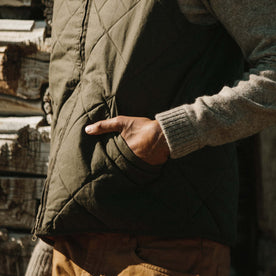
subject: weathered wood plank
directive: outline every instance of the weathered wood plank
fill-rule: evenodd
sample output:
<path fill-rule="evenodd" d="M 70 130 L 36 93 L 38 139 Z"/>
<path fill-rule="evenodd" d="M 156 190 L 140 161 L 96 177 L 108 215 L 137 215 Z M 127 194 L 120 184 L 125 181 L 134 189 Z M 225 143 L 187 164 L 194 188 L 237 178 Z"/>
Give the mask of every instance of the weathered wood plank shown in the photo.
<path fill-rule="evenodd" d="M 42 51 L 38 50 L 36 45 L 9 45 L 5 47 L 0 47 L 0 94 L 5 94 L 15 96 L 24 99 L 37 100 L 41 100 L 41 93 L 44 87 L 48 87 L 48 80 L 49 60 L 50 56 L 49 52 Z M 9 104 L 16 105 L 28 105 L 28 103 L 11 103 L 11 99 L 5 99 L 5 106 Z M 9 108 L 4 108 L 2 104 L 2 110 L 6 110 Z M 46 45 L 44 48 L 48 49 Z M 31 105 L 30 101 L 29 105 Z"/>
<path fill-rule="evenodd" d="M 0 42 L 2 45 L 6 45 L 8 43 L 34 43 L 38 45 L 42 44 L 43 43 L 45 30 L 46 24 L 44 21 L 36 21 L 34 26 L 31 31 L 0 31 Z"/>
<path fill-rule="evenodd" d="M 29 116 L 33 115 L 34 116 L 39 115 L 43 115 L 44 114 L 41 107 L 41 102 L 39 101 L 30 101 L 15 97 L 14 97 L 7 95 L 1 95 L 0 93 L 0 115 L 4 115 L 9 116 L 7 115 L 22 116 Z"/>
<path fill-rule="evenodd" d="M 48 76 L 49 64 L 45 62 L 42 62 L 38 60 L 26 57 L 22 59 L 20 77 L 18 81 L 18 87 L 16 93 L 25 97 L 29 99 L 33 99 L 36 97 L 38 100 L 40 96 L 38 92 L 40 92 L 42 85 L 46 84 L 48 81 Z"/>
<path fill-rule="evenodd" d="M 18 130 L 28 125 L 32 128 L 36 128 L 37 124 L 44 118 L 40 116 L 31 116 L 29 117 L 0 117 L 0 135 L 3 134 L 17 134 Z"/>
<path fill-rule="evenodd" d="M 31 6 L 32 2 L 32 0 L 0 0 L 0 6 L 12 6 L 16 7 L 27 6 Z"/>
<path fill-rule="evenodd" d="M 0 177 L 0 219 L 1 227 L 13 228 L 14 229 L 25 229 L 30 230 L 35 220 L 36 211 L 42 188 L 44 182 L 44 178 L 24 178 L 4 177 Z"/>
<path fill-rule="evenodd" d="M 0 31 L 31 31 L 35 23 L 35 21 L 33 20 L 18 20 L 4 19 L 0 19 Z"/>
<path fill-rule="evenodd" d="M 46 175 L 47 171 L 49 150 L 50 150 L 50 127 L 41 127 L 37 130 L 28 126 L 26 126 L 16 131 L 17 133 L 11 129 L 7 130 L 8 129 L 4 130 L 2 134 L 0 134 L 0 171 L 5 172 L 30 173 L 28 174 Z M 0 118 L 0 125 L 4 122 L 6 118 Z M 4 129 L 3 125 L 1 129 Z"/>
<path fill-rule="evenodd" d="M 24 275 L 33 249 L 36 243 L 31 240 L 31 235 L 25 234 L 21 234 L 9 232 L 5 229 L 0 229 L 0 234 L 4 231 L 8 234 L 7 239 L 1 240 L 0 238 L 0 276 L 22 276 Z"/>

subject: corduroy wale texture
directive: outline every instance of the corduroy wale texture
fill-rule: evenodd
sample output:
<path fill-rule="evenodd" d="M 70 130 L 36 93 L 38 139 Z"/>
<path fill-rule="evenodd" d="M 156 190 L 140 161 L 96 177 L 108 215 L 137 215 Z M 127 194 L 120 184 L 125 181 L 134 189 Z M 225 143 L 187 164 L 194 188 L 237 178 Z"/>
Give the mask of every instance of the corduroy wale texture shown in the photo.
<path fill-rule="evenodd" d="M 53 109 L 52 137 L 49 170 L 34 231 L 40 237 L 77 233 L 106 232 L 115 232 L 188 238 L 201 237 L 232 245 L 235 239 L 238 187 L 238 178 L 235 145 L 229 142 L 247 135 L 275 122 L 275 87 L 273 66 L 275 44 L 269 46 L 273 36 L 269 34 L 264 37 L 252 17 L 254 10 L 257 22 L 262 23 L 255 10 L 257 2 L 252 0 L 252 7 L 245 1 L 235 1 L 238 9 L 230 10 L 230 1 L 185 1 L 179 6 L 177 0 L 62 0 L 56 0 L 54 6 L 53 35 L 53 46 L 50 69 L 50 93 Z M 169 143 L 172 157 L 162 168 L 147 164 L 135 156 L 118 132 L 98 136 L 87 136 L 84 131 L 85 125 L 119 115 L 140 116 L 154 118 L 156 113 Z M 244 60 L 241 50 L 255 65 L 248 81 L 235 82 L 242 78 Z M 238 22 L 233 22 L 234 12 L 241 13 Z M 252 21 L 254 32 L 249 33 L 248 20 Z M 209 23 L 202 26 L 202 17 Z M 199 3 L 198 8 L 193 8 L 192 3 Z M 191 9 L 185 14 L 185 5 Z M 265 1 L 273 7 L 273 1 Z M 259 120 L 254 116 L 257 111 Z"/>

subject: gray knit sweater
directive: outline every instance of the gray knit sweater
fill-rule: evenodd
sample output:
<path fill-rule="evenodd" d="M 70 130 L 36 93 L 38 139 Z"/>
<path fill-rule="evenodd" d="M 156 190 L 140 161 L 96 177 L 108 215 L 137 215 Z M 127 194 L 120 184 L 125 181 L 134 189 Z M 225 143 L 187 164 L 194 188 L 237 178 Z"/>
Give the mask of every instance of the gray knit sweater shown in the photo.
<path fill-rule="evenodd" d="M 276 0 L 270 0 L 188 0 L 178 0 L 181 9 L 189 21 L 195 24 L 216 24 L 219 20 L 238 44 L 250 66 L 250 71 L 244 75 L 242 80 L 237 80 L 233 87 L 224 87 L 217 95 L 200 97 L 192 104 L 186 104 L 165 112 L 155 115 L 159 122 L 165 135 L 170 148 L 171 158 L 179 158 L 205 146 L 216 146 L 237 140 L 256 133 L 264 128 L 276 123 Z"/>
<path fill-rule="evenodd" d="M 156 115 L 156 118 L 159 122 L 164 132 L 170 148 L 172 158 L 178 158 L 207 145 L 214 146 L 234 141 L 253 134 L 271 125 L 276 123 L 276 0 L 178 0 L 181 10 L 190 22 L 203 25 L 216 24 L 220 21 L 239 45 L 251 67 L 250 72 L 245 73 L 242 80 L 237 80 L 234 87 L 224 87 L 217 95 L 200 97 L 192 104 L 187 104 Z M 51 247 L 40 242 L 33 255 L 26 275 L 50 275 L 51 265 Z"/>
<path fill-rule="evenodd" d="M 41 240 L 39 240 L 34 249 L 26 271 L 25 276 L 51 276 L 52 272 L 52 259 L 53 251 L 52 247 Z"/>

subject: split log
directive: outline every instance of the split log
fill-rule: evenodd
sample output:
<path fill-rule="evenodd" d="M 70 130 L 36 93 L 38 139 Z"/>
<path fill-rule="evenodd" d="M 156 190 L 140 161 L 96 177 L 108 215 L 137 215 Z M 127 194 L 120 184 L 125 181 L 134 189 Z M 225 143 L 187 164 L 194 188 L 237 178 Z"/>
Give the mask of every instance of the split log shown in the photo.
<path fill-rule="evenodd" d="M 49 56 L 48 52 L 38 50 L 37 46 L 33 44 L 29 45 L 22 45 L 9 45 L 4 47 L 0 47 L 0 94 L 5 94 L 14 96 L 19 98 L 31 100 L 41 100 L 41 96 L 48 85 Z M 11 99 L 4 99 L 7 103 L 11 102 Z M 9 109 L 2 107 L 3 111 Z M 20 109 L 20 103 L 24 105 L 21 101 L 18 105 Z M 11 103 L 9 104 L 16 105 L 16 103 Z M 0 108 L 0 114 L 2 113 Z M 40 112 L 42 111 L 40 107 Z"/>
<path fill-rule="evenodd" d="M 32 124 L 35 120 L 28 117 L 26 118 L 0 118 L 0 171 L 4 172 L 25 173 L 35 175 L 46 175 L 47 171 L 49 150 L 50 150 L 50 127 L 41 127 L 37 129 L 31 128 L 28 124 Z M 44 117 L 36 117 L 36 120 L 41 119 Z M 20 129 L 17 128 L 24 125 L 26 126 Z"/>
<path fill-rule="evenodd" d="M 0 239 L 0 275 L 7 276 L 20 276 L 24 275 L 33 249 L 36 243 L 31 240 L 31 235 L 23 234 L 10 233 L 5 229 L 0 229 L 0 235 L 4 231 L 8 233 L 7 238 L 3 240 Z"/>
<path fill-rule="evenodd" d="M 8 177 L 0 177 L 0 217 L 1 227 L 5 227 L 14 229 L 27 230 L 31 230 L 35 220 L 36 212 L 39 201 L 41 194 L 42 187 L 44 182 L 44 178 L 30 178 Z"/>
<path fill-rule="evenodd" d="M 34 44 L 39 45 L 43 44 L 46 24 L 44 21 L 36 21 L 33 28 L 29 31 L 0 31 L 0 41 L 1 45 L 5 45 L 11 43 L 36 43 Z"/>

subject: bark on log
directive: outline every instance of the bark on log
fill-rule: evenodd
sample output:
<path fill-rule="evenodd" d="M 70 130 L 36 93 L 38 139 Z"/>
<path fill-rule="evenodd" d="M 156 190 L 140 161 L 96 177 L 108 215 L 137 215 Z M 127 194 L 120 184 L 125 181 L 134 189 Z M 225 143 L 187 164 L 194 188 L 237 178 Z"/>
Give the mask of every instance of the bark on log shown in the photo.
<path fill-rule="evenodd" d="M 49 135 L 50 129 L 49 127 L 41 127 L 37 130 L 28 126 L 27 123 L 30 118 L 28 117 L 21 123 L 26 126 L 18 130 L 19 122 L 12 127 L 12 120 L 8 118 L 0 118 L 0 139 L 0 171 L 5 172 L 28 173 L 34 175 L 46 175 L 48 163 L 48 159 L 50 144 L 50 139 Z M 5 126 L 9 125 L 9 121 L 11 125 L 9 130 Z M 14 118 L 15 122 L 18 119 Z"/>

